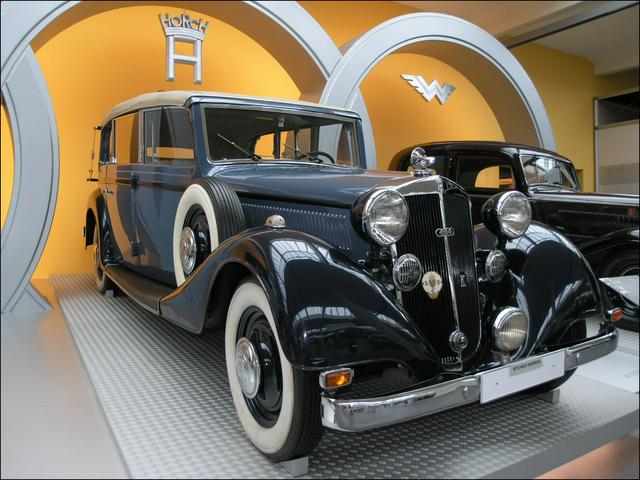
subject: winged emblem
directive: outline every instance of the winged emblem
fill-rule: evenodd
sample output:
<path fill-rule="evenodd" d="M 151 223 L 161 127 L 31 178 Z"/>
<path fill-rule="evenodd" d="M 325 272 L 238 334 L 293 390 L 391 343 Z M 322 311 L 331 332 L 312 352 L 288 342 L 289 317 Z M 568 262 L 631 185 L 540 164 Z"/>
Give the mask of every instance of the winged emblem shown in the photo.
<path fill-rule="evenodd" d="M 431 83 L 427 83 L 422 76 L 416 75 L 400 75 L 423 96 L 427 101 L 431 101 L 435 95 L 441 105 L 445 103 L 456 87 L 450 84 L 446 83 L 442 86 L 440 85 L 438 81 L 434 79 Z"/>

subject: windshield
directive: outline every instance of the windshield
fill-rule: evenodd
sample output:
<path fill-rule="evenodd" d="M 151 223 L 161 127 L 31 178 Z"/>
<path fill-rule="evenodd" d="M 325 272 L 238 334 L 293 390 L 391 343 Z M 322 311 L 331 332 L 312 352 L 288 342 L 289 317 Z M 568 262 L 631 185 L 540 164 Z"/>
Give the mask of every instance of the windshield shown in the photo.
<path fill-rule="evenodd" d="M 358 149 L 355 119 L 327 115 L 319 116 L 297 113 L 287 113 L 258 110 L 236 109 L 205 106 L 204 110 L 209 156 L 212 161 L 245 159 L 262 160 L 303 161 L 335 164 L 347 166 L 359 166 Z"/>
<path fill-rule="evenodd" d="M 568 162 L 549 157 L 543 156 L 523 155 L 521 158 L 527 183 L 530 185 L 546 185 L 564 187 L 579 190 L 579 187 L 574 168 L 572 164 Z"/>

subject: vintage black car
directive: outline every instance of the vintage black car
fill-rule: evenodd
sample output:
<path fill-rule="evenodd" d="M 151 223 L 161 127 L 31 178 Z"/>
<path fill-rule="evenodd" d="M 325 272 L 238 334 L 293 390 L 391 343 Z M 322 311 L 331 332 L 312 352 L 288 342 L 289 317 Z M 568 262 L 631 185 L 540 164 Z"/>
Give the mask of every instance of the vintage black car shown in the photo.
<path fill-rule="evenodd" d="M 481 207 L 492 196 L 502 191 L 517 190 L 523 193 L 530 201 L 533 219 L 556 229 L 578 246 L 599 278 L 638 275 L 640 271 L 639 264 L 640 241 L 639 197 L 635 195 L 592 193 L 581 193 L 577 174 L 571 160 L 554 152 L 530 146 L 501 142 L 458 141 L 422 144 L 404 149 L 394 156 L 390 168 L 402 171 L 411 170 L 411 154 L 417 147 L 422 158 L 429 157 L 426 166 L 449 178 L 465 189 L 472 201 L 472 214 L 474 223 L 481 223 Z M 625 314 L 619 325 L 638 331 L 638 308 L 611 290 L 606 290 L 605 298 L 608 306 L 618 304 L 623 307 Z"/>
<path fill-rule="evenodd" d="M 231 393 L 240 421 L 254 446 L 275 461 L 303 456 L 315 447 L 325 427 L 346 431 L 358 431 L 394 424 L 472 402 L 488 402 L 523 390 L 556 388 L 580 365 L 612 352 L 618 342 L 614 321 L 621 310 L 603 310 L 597 282 L 579 250 L 562 235 L 544 225 L 530 221 L 530 201 L 518 191 L 501 192 L 485 204 L 485 224 L 473 227 L 469 195 L 453 181 L 427 172 L 401 173 L 366 171 L 360 118 L 354 112 L 314 104 L 209 93 L 176 91 L 146 94 L 116 106 L 102 123 L 98 188 L 90 198 L 86 212 L 85 245 L 94 247 L 96 284 L 101 291 L 118 288 L 145 309 L 196 334 L 211 328 L 224 328 L 226 365 Z M 358 382 L 377 372 L 405 373 L 410 383 L 370 398 L 357 398 Z M 599 332 L 587 339 L 585 322 L 599 324 Z"/>

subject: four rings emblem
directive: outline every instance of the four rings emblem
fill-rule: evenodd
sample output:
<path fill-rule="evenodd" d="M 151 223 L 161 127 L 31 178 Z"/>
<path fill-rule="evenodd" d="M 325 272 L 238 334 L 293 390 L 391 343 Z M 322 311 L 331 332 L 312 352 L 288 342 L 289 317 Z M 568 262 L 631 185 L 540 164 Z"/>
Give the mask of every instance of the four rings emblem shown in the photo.
<path fill-rule="evenodd" d="M 454 231 L 453 227 L 446 227 L 444 228 L 439 228 L 435 230 L 435 233 L 437 237 L 449 237 L 454 236 Z"/>

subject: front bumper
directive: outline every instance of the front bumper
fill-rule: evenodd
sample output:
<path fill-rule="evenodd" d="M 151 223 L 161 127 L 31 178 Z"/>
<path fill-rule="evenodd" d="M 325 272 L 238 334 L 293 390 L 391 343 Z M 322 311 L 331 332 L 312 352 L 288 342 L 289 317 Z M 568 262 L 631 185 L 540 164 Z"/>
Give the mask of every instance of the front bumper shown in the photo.
<path fill-rule="evenodd" d="M 549 380 L 540 378 L 534 371 L 513 379 L 506 389 L 504 384 L 510 382 L 509 377 L 517 368 L 528 369 L 531 364 L 548 362 L 548 369 L 556 369 L 557 378 L 569 370 L 606 355 L 615 350 L 618 340 L 618 332 L 614 329 L 609 333 L 565 349 L 545 354 L 528 357 L 505 366 L 434 385 L 400 393 L 376 398 L 354 400 L 336 399 L 323 393 L 321 397 L 322 409 L 322 422 L 324 426 L 335 430 L 355 432 L 391 425 L 428 415 L 459 406 L 479 401 L 485 403 L 509 394 L 524 390 Z M 502 389 L 497 392 L 489 382 L 498 384 L 497 378 L 508 380 L 500 383 Z"/>

